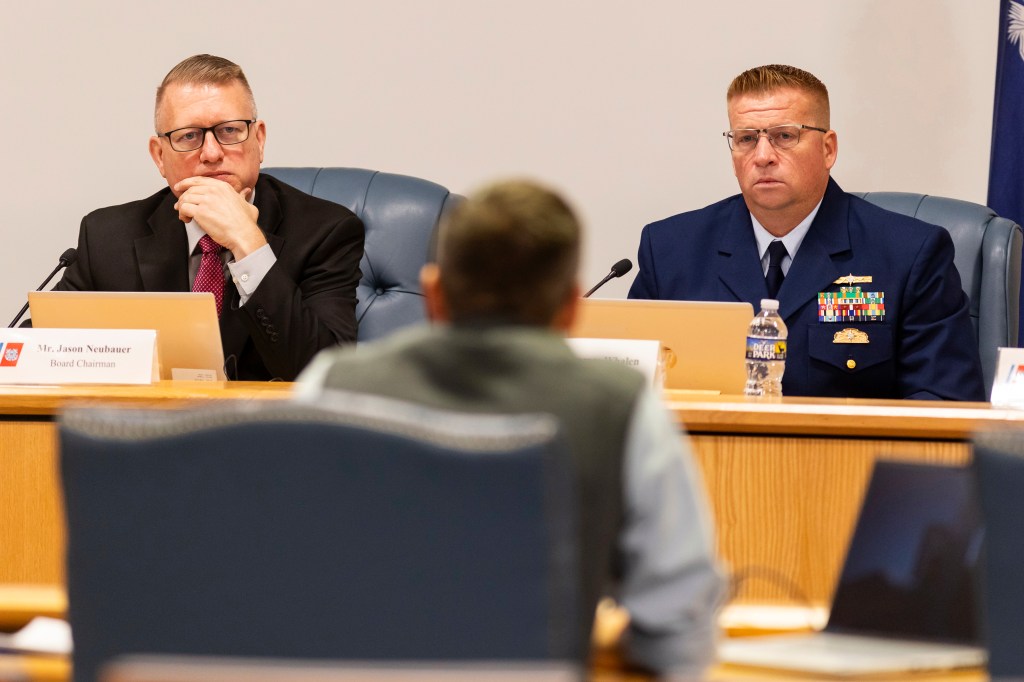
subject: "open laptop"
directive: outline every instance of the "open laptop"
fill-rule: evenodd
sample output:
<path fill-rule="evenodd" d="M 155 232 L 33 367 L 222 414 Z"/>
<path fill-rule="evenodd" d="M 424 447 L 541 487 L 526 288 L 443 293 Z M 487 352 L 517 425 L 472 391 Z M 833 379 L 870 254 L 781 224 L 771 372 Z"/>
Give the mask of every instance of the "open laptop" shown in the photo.
<path fill-rule="evenodd" d="M 741 302 L 669 301 L 607 299 L 582 299 L 575 323 L 568 336 L 580 338 L 659 340 L 663 348 L 665 388 L 708 391 L 726 394 L 742 394 L 746 380 L 745 359 L 747 330 L 754 315 L 751 304 Z"/>
<path fill-rule="evenodd" d="M 983 531 L 971 473 L 968 468 L 878 460 L 871 478 L 835 593 L 829 621 L 822 633 L 724 640 L 718 652 L 721 662 L 835 676 L 879 675 L 983 666 L 987 658 L 980 641 L 977 613 L 976 580 Z"/>
<path fill-rule="evenodd" d="M 33 328 L 120 329 L 153 329 L 157 331 L 157 344 L 161 379 L 190 379 L 205 378 L 225 381 L 223 351 L 215 302 L 212 294 L 183 292 L 116 292 L 45 291 L 28 293 Z"/>

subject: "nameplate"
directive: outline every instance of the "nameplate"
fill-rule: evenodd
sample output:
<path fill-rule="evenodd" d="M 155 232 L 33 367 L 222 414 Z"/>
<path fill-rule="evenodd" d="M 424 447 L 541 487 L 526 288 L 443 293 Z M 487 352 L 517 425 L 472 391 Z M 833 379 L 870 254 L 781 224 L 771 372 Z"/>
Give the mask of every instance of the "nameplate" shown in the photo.
<path fill-rule="evenodd" d="M 651 340 L 600 339 L 594 338 L 570 338 L 566 340 L 573 351 L 579 356 L 585 358 L 596 358 L 610 360 L 639 371 L 646 377 L 653 388 L 660 391 L 664 384 L 664 369 L 661 363 L 661 341 Z"/>
<path fill-rule="evenodd" d="M 990 399 L 993 406 L 1020 408 L 1024 408 L 1024 348 L 998 348 L 997 367 L 993 382 Z"/>
<path fill-rule="evenodd" d="M 156 332 L 151 330 L 27 328 L 23 329 L 7 329 L 0 331 L 0 384 L 149 384 L 159 379 L 156 351 Z"/>

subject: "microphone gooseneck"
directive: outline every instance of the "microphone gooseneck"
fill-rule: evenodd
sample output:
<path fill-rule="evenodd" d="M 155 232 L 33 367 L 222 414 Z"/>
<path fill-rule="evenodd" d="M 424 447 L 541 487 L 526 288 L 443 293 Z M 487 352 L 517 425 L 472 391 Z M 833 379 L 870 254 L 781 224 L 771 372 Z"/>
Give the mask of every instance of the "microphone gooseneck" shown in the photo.
<path fill-rule="evenodd" d="M 35 289 L 40 292 L 52 279 L 60 270 L 69 266 L 75 262 L 77 258 L 77 250 L 74 248 L 69 248 L 62 253 L 59 259 L 58 264 L 45 280 Z M 29 305 L 27 301 L 19 312 L 8 326 L 8 328 L 14 328 L 28 309 Z"/>
<path fill-rule="evenodd" d="M 614 264 L 607 275 L 584 295 L 583 298 L 588 298 L 603 285 L 612 279 L 620 277 L 630 271 L 633 266 L 632 262 L 628 259 L 622 259 Z"/>

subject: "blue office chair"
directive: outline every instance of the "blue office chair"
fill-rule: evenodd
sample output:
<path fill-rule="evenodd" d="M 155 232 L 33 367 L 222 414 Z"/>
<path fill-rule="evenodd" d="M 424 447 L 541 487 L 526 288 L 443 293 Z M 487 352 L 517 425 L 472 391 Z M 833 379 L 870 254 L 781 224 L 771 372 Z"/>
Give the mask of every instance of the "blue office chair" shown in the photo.
<path fill-rule="evenodd" d="M 362 275 L 357 291 L 358 340 L 362 342 L 382 337 L 401 327 L 422 322 L 425 318 L 419 280 L 420 269 L 430 256 L 437 223 L 462 199 L 440 185 L 413 177 L 355 168 L 281 168 L 263 168 L 264 172 L 309 194 L 346 206 L 361 218 L 366 230 L 365 254 L 360 264 Z"/>
<path fill-rule="evenodd" d="M 67 412 L 60 424 L 61 464 L 68 537 L 67 562 L 69 617 L 74 637 L 74 680 L 91 682 L 101 664 L 120 654 L 140 653 L 362 660 L 583 660 L 579 632 L 572 477 L 556 424 L 549 416 L 485 416 L 448 413 L 381 398 L 344 393 L 343 407 L 329 410 L 293 404 L 240 405 L 186 412 L 85 410 Z"/>
<path fill-rule="evenodd" d="M 970 315 L 977 334 L 985 385 L 991 387 L 996 368 L 997 348 L 1018 346 L 1022 246 L 1023 240 L 1021 227 L 1012 221 L 998 216 L 990 209 L 981 205 L 959 200 L 920 194 L 897 192 L 870 192 L 857 194 L 868 201 L 888 210 L 917 218 L 931 224 L 941 226 L 948 230 L 956 247 L 955 264 L 962 280 L 963 289 L 970 299 Z"/>

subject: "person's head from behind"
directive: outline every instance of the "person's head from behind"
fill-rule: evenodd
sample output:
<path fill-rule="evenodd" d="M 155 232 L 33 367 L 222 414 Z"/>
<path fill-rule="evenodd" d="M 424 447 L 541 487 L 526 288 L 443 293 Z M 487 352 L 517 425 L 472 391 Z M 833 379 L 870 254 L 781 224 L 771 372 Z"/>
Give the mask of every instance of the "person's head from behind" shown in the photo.
<path fill-rule="evenodd" d="M 265 123 L 258 120 L 254 98 L 244 72 L 237 64 L 221 57 L 203 54 L 190 57 L 177 65 L 166 75 L 157 90 L 154 121 L 156 134 L 149 141 L 150 153 L 161 174 L 172 188 L 183 179 L 196 176 L 212 177 L 228 183 L 237 191 L 255 186 L 262 160 L 266 134 Z"/>
<path fill-rule="evenodd" d="M 830 109 L 828 92 L 824 84 L 812 74 L 792 66 L 768 65 L 748 69 L 733 80 L 726 94 L 730 129 L 727 134 L 735 173 L 745 200 L 752 213 L 771 231 L 776 227 L 791 229 L 810 212 L 822 197 L 837 155 L 837 136 L 830 128 Z"/>
<path fill-rule="evenodd" d="M 495 183 L 476 192 L 463 201 L 440 226 L 437 247 L 437 262 L 424 267 L 421 277 L 430 319 L 457 323 L 502 323 L 566 329 L 571 325 L 579 292 L 576 278 L 580 252 L 581 228 L 572 210 L 560 196 L 551 190 L 531 181 L 514 180 Z"/>

